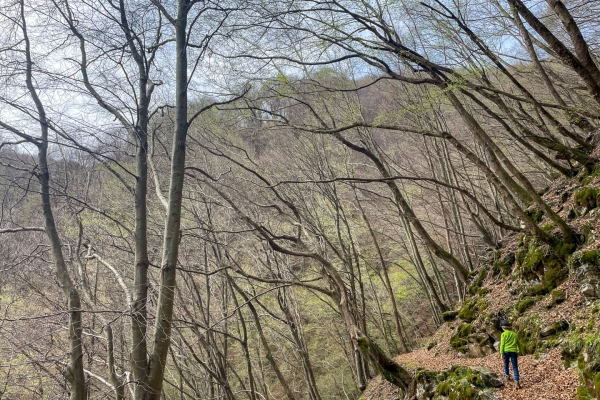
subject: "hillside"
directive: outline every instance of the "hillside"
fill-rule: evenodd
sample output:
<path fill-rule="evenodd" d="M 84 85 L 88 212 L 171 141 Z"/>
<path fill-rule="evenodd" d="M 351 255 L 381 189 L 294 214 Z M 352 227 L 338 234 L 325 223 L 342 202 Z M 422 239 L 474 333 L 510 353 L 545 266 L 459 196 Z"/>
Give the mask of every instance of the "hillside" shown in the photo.
<path fill-rule="evenodd" d="M 468 398 L 521 399 L 600 399 L 600 370 L 597 362 L 600 343 L 600 320 L 599 281 L 600 250 L 598 210 L 598 180 L 596 176 L 581 176 L 574 180 L 559 180 L 545 192 L 544 198 L 563 217 L 569 220 L 580 234 L 580 245 L 566 254 L 560 254 L 560 241 L 556 246 L 540 245 L 526 236 L 514 234 L 506 238 L 501 249 L 493 254 L 473 273 L 468 295 L 457 309 L 444 314 L 445 322 L 434 335 L 422 343 L 422 348 L 398 356 L 397 361 L 416 376 L 424 371 L 445 371 L 457 366 L 485 367 L 496 373 L 499 377 L 503 375 L 503 366 L 497 350 L 500 334 L 499 323 L 502 318 L 511 321 L 521 343 L 519 366 L 521 377 L 521 388 L 516 390 L 511 380 L 490 394 L 480 393 Z M 398 398 L 399 392 L 396 387 L 378 377 L 371 381 L 363 396 L 365 400 Z M 463 396 L 443 397 L 435 387 L 430 391 L 417 388 L 416 399 L 467 398 Z M 556 237 L 560 236 L 540 213 L 539 222 Z M 528 209 L 530 213 L 537 213 L 536 209 Z"/>

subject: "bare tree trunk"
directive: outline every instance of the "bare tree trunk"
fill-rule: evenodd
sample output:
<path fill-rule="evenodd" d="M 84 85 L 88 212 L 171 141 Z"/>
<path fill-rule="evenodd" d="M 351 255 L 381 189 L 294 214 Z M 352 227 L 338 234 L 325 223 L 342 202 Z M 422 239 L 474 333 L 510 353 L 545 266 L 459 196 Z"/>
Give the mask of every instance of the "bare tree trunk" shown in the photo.
<path fill-rule="evenodd" d="M 321 398 L 317 385 L 305 340 L 303 335 L 301 321 L 297 314 L 297 311 L 290 308 L 291 298 L 287 288 L 283 288 L 278 291 L 277 299 L 280 309 L 283 311 L 290 331 L 297 347 L 297 351 L 301 360 L 310 400 L 321 400 Z"/>
<path fill-rule="evenodd" d="M 404 351 L 408 351 L 409 347 L 401 324 L 400 317 L 393 289 L 389 278 L 388 267 L 384 259 L 378 240 L 366 215 L 363 208 L 357 198 L 357 205 L 361 212 L 362 216 L 378 255 L 381 266 L 384 283 L 390 299 L 390 303 L 392 307 L 392 312 L 397 333 Z"/>
<path fill-rule="evenodd" d="M 596 101 L 600 104 L 600 72 L 589 54 L 589 50 L 586 43 L 581 34 L 578 27 L 562 3 L 558 1 L 548 1 L 565 26 L 570 36 L 576 51 L 577 57 L 539 20 L 521 0 L 508 0 L 509 4 L 516 9 L 524 19 L 546 42 L 553 51 L 559 56 L 562 61 L 576 72 L 584 81 L 590 93 Z"/>
<path fill-rule="evenodd" d="M 293 400 L 296 398 L 289 385 L 278 366 L 275 359 L 272 354 L 269 345 L 262 328 L 258 314 L 254 306 L 244 291 L 236 285 L 234 281 L 230 279 L 231 284 L 242 297 L 251 312 L 254 319 L 256 329 L 260 340 L 265 350 L 265 355 L 277 377 L 278 380 L 282 387 L 285 394 L 288 399 Z"/>
<path fill-rule="evenodd" d="M 27 89 L 35 105 L 40 128 L 40 137 L 36 140 L 24 134 L 25 139 L 38 147 L 38 166 L 35 174 L 40 185 L 40 193 L 46 233 L 49 240 L 58 281 L 66 298 L 69 318 L 68 328 L 69 348 L 69 362 L 64 373 L 65 377 L 69 383 L 71 391 L 70 400 L 86 400 L 87 391 L 84 373 L 83 360 L 82 325 L 82 308 L 79 292 L 71 277 L 63 255 L 62 245 L 54 218 L 51 202 L 50 184 L 50 172 L 47 157 L 49 138 L 49 122 L 43 105 L 34 86 L 33 81 L 31 50 L 25 15 L 25 8 L 24 1 L 20 0 L 20 10 L 21 28 L 25 45 L 26 68 L 25 75 Z"/>
<path fill-rule="evenodd" d="M 172 156 L 167 214 L 164 233 L 163 252 L 161 266 L 161 281 L 157 308 L 153 350 L 150 360 L 148 379 L 149 390 L 147 396 L 141 392 L 136 393 L 136 398 L 140 400 L 159 400 L 162 389 L 165 368 L 170 342 L 173 314 L 176 269 L 179 249 L 182 197 L 186 152 L 186 143 L 188 127 L 187 112 L 188 108 L 187 95 L 188 76 L 187 71 L 187 19 L 190 6 L 190 2 L 185 0 L 178 0 L 177 15 L 174 21 L 176 47 L 175 52 L 176 59 L 175 112 L 175 128 L 173 140 Z"/>

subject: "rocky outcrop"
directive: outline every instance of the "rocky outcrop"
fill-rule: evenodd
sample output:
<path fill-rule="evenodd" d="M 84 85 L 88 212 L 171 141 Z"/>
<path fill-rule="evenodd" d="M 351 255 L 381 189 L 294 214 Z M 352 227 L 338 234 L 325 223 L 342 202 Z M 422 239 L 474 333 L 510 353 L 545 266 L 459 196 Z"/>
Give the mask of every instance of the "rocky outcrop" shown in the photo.
<path fill-rule="evenodd" d="M 497 398 L 494 393 L 494 388 L 503 386 L 503 382 L 495 373 L 488 369 L 483 367 L 476 367 L 454 366 L 448 370 L 440 372 L 435 372 L 423 370 L 417 371 L 411 389 L 411 393 L 416 400 L 439 400 L 443 399 L 454 400 L 492 400 Z"/>
<path fill-rule="evenodd" d="M 600 251 L 593 250 L 574 254 L 572 258 L 572 263 L 575 270 L 575 276 L 580 288 L 580 293 L 587 299 L 592 300 L 600 297 Z"/>

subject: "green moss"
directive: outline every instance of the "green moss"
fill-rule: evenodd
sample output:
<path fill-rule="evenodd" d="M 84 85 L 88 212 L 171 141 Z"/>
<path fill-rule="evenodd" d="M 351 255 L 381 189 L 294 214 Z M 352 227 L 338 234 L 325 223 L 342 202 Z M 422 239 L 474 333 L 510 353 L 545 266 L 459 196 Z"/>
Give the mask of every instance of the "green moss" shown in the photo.
<path fill-rule="evenodd" d="M 549 232 L 557 225 L 553 222 L 550 222 L 542 227 L 542 231 L 543 229 L 545 232 Z"/>
<path fill-rule="evenodd" d="M 533 296 L 545 295 L 549 293 L 556 287 L 562 283 L 568 276 L 568 269 L 561 267 L 556 267 L 546 271 L 542 278 L 542 283 L 535 285 L 528 289 L 527 294 Z"/>
<path fill-rule="evenodd" d="M 582 234 L 584 238 L 585 243 L 592 243 L 595 241 L 594 230 L 593 224 L 590 222 L 588 222 L 583 225 L 582 230 Z"/>
<path fill-rule="evenodd" d="M 588 251 L 578 252 L 574 254 L 571 258 L 571 263 L 573 267 L 578 267 L 585 264 L 600 265 L 600 250 L 590 250 Z"/>
<path fill-rule="evenodd" d="M 564 291 L 560 290 L 552 290 L 551 293 L 551 298 L 552 300 L 550 304 L 549 308 L 553 306 L 561 303 L 565 301 L 566 297 L 566 295 Z"/>
<path fill-rule="evenodd" d="M 525 215 L 527 215 L 535 224 L 540 223 L 544 215 L 544 211 L 535 209 L 529 209 L 524 211 Z"/>
<path fill-rule="evenodd" d="M 480 289 L 482 284 L 488 273 L 488 271 L 487 266 L 485 266 L 480 269 L 471 285 L 470 285 L 468 290 L 469 294 L 473 295 L 477 294 Z"/>
<path fill-rule="evenodd" d="M 454 385 L 453 389 L 448 398 L 448 400 L 474 400 L 479 398 L 478 393 L 475 389 L 473 389 L 469 383 L 465 381 L 461 381 Z"/>
<path fill-rule="evenodd" d="M 515 257 L 515 253 L 511 252 L 508 252 L 503 255 L 502 256 L 500 252 L 496 252 L 496 259 L 493 266 L 492 271 L 493 276 L 497 276 L 501 272 L 503 277 L 508 276 L 516 259 Z"/>
<path fill-rule="evenodd" d="M 449 322 L 455 320 L 458 314 L 458 311 L 447 311 L 442 313 L 442 319 L 447 322 Z"/>
<path fill-rule="evenodd" d="M 560 240 L 553 240 L 552 242 L 553 246 L 553 250 L 554 254 L 564 260 L 574 252 L 576 248 L 576 244 Z"/>
<path fill-rule="evenodd" d="M 575 332 L 564 341 L 561 347 L 561 359 L 565 368 L 570 368 L 577 359 L 584 347 L 585 343 L 577 332 Z"/>
<path fill-rule="evenodd" d="M 600 398 L 600 360 L 600 334 L 590 334 L 583 339 L 578 333 L 573 333 L 562 345 L 561 357 L 565 368 L 572 366 L 573 360 L 577 359 L 577 365 L 579 372 L 580 384 L 577 390 L 578 399 L 591 399 Z"/>
<path fill-rule="evenodd" d="M 594 398 L 585 387 L 579 386 L 577 389 L 577 400 L 595 400 Z"/>
<path fill-rule="evenodd" d="M 472 325 L 468 323 L 462 323 L 457 329 L 455 334 L 451 336 L 450 341 L 451 347 L 455 350 L 459 352 L 465 352 L 468 344 L 467 338 L 472 332 Z"/>
<path fill-rule="evenodd" d="M 527 294 L 531 296 L 544 295 L 549 293 L 566 279 L 568 275 L 567 261 L 572 253 L 576 250 L 576 245 L 556 238 L 552 239 L 550 244 L 541 244 L 536 240 L 530 237 L 524 237 L 517 252 L 517 262 L 519 263 L 521 275 L 525 280 L 541 280 L 540 284 L 534 286 L 529 289 Z"/>
<path fill-rule="evenodd" d="M 535 354 L 541 344 L 539 337 L 540 325 L 539 316 L 533 315 L 521 319 L 519 326 L 516 332 L 518 336 L 520 353 L 522 355 Z"/>
<path fill-rule="evenodd" d="M 439 384 L 436 389 L 436 394 L 443 396 L 448 396 L 450 393 L 451 387 L 451 383 L 448 381 L 444 381 Z"/>
<path fill-rule="evenodd" d="M 574 209 L 570 209 L 567 215 L 567 219 L 570 220 L 572 220 L 579 217 L 580 216 L 579 212 L 578 212 Z"/>
<path fill-rule="evenodd" d="M 482 298 L 476 299 L 472 298 L 465 301 L 462 308 L 458 311 L 458 317 L 462 320 L 468 322 L 475 320 L 479 312 L 483 311 L 489 304 Z"/>
<path fill-rule="evenodd" d="M 594 386 L 597 393 L 600 393 L 600 372 L 599 372 L 595 374 L 594 379 Z"/>
<path fill-rule="evenodd" d="M 584 167 L 578 176 L 582 186 L 585 186 L 592 182 L 596 177 L 600 176 L 600 168 L 597 168 L 590 172 L 585 169 Z"/>
<path fill-rule="evenodd" d="M 534 305 L 536 301 L 535 299 L 531 297 L 527 297 L 519 301 L 515 304 L 515 309 L 521 314 Z"/>
<path fill-rule="evenodd" d="M 574 195 L 574 202 L 582 207 L 586 207 L 590 209 L 596 208 L 600 203 L 600 189 L 594 188 L 582 188 L 584 189 L 577 190 Z"/>
<path fill-rule="evenodd" d="M 435 400 L 448 399 L 457 400 L 481 400 L 489 398 L 489 391 L 485 391 L 485 389 L 493 386 L 492 382 L 483 375 L 478 369 L 461 366 L 453 366 L 449 370 L 438 372 L 419 370 L 415 375 L 412 387 L 413 393 L 418 385 L 421 392 L 420 397 Z"/>

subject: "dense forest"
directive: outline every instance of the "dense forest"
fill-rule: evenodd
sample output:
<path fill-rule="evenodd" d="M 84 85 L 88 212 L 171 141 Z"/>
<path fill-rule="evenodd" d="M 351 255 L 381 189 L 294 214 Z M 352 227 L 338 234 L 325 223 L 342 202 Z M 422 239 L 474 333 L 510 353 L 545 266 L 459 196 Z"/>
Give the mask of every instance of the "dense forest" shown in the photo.
<path fill-rule="evenodd" d="M 423 0 L 257 1 L 165 0 L 9 0 L 0 6 L 0 211 L 0 399 L 282 399 L 293 400 L 358 399 L 372 377 L 379 375 L 408 394 L 415 376 L 395 356 L 418 348 L 479 288 L 471 283 L 484 263 L 495 263 L 510 236 L 555 256 L 556 263 L 530 264 L 528 283 L 545 295 L 568 277 L 565 260 L 586 245 L 588 232 L 543 195 L 558 180 L 585 185 L 600 175 L 598 133 L 600 122 L 600 2 L 596 0 Z M 587 210 L 600 206 L 600 190 L 592 185 L 579 192 L 577 202 Z"/>

